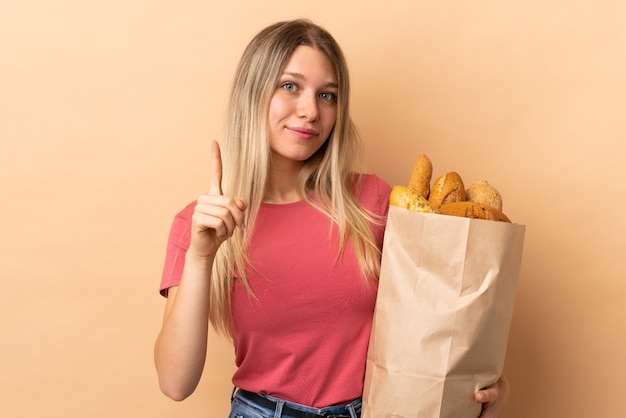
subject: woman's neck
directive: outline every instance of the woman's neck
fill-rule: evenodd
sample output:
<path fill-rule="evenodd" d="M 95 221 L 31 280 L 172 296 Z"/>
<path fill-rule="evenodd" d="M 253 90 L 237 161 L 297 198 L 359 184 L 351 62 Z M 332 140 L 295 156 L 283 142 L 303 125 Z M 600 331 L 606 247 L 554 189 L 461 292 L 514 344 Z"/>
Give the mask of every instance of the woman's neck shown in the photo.
<path fill-rule="evenodd" d="M 283 204 L 296 202 L 303 199 L 298 187 L 298 178 L 302 164 L 294 162 L 294 164 L 272 164 L 269 175 L 269 184 L 264 199 L 264 203 Z"/>

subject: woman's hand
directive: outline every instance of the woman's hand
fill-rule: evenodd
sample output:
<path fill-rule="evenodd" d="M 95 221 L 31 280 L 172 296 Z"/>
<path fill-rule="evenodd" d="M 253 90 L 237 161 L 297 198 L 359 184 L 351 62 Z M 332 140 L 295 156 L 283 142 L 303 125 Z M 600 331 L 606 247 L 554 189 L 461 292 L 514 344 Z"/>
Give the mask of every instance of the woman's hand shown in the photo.
<path fill-rule="evenodd" d="M 189 251 L 189 255 L 201 258 L 213 257 L 217 251 L 222 242 L 233 235 L 236 227 L 244 228 L 244 212 L 246 205 L 242 200 L 236 199 L 223 195 L 221 186 L 222 176 L 222 163 L 220 149 L 218 143 L 214 141 L 212 145 L 210 186 L 208 192 L 198 198 L 192 219 L 191 240 Z"/>
<path fill-rule="evenodd" d="M 499 418 L 503 417 L 503 413 L 508 404 L 510 395 L 510 388 L 506 378 L 504 375 L 494 384 L 484 389 L 477 391 L 475 395 L 476 401 L 482 403 L 482 412 L 479 418 Z"/>

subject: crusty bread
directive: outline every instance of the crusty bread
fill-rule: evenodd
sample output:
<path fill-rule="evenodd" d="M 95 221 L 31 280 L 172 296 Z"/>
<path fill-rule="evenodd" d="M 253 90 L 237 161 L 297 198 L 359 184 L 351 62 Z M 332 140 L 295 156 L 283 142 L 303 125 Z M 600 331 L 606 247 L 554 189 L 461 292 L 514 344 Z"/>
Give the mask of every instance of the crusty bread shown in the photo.
<path fill-rule="evenodd" d="M 502 212 L 502 197 L 498 190 L 486 181 L 480 181 L 471 185 L 466 191 L 466 197 L 468 201 L 485 204 L 494 208 Z"/>
<path fill-rule="evenodd" d="M 390 195 L 390 204 L 399 207 L 412 211 L 433 213 L 478 219 L 501 221 L 511 223 L 510 219 L 502 212 L 502 198 L 499 192 L 485 180 L 475 183 L 466 190 L 461 176 L 456 172 L 452 171 L 438 177 L 430 188 L 430 183 L 432 176 L 432 161 L 424 154 L 418 156 L 414 165 L 408 187 L 396 185 L 392 189 Z"/>
<path fill-rule="evenodd" d="M 418 194 L 414 193 L 404 186 L 395 185 L 392 189 L 390 196 L 390 205 L 395 206 L 414 211 L 421 212 L 434 213 L 434 212 L 427 199 Z"/>
<path fill-rule="evenodd" d="M 408 186 L 409 190 L 427 199 L 430 191 L 430 184 L 432 177 L 432 164 L 430 160 L 426 155 L 423 154 L 418 156 L 414 165 Z"/>
<path fill-rule="evenodd" d="M 461 201 L 457 202 L 449 203 L 441 205 L 438 209 L 438 213 L 446 215 L 457 216 L 477 219 L 492 220 L 506 222 L 511 222 L 509 218 L 500 211 L 490 206 L 484 204 L 466 201 Z"/>
<path fill-rule="evenodd" d="M 430 192 L 429 201 L 432 207 L 436 209 L 440 207 L 441 205 L 466 200 L 464 184 L 459 174 L 455 172 L 449 172 L 436 179 Z"/>

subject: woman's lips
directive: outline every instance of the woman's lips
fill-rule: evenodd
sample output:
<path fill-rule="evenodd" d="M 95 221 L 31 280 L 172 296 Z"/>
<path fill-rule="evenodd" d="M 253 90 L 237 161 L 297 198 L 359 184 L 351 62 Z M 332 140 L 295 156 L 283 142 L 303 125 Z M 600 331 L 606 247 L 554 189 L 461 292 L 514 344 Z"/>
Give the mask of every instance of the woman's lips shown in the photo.
<path fill-rule="evenodd" d="M 302 139 L 309 139 L 317 135 L 317 131 L 313 130 L 314 129 L 295 127 L 289 127 L 288 129 L 292 132 L 298 137 Z"/>

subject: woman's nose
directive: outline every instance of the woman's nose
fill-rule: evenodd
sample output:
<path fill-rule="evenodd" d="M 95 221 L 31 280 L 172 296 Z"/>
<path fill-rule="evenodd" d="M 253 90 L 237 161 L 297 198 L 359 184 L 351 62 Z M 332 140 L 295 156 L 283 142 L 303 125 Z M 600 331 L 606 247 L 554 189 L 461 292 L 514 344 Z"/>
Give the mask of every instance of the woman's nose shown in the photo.
<path fill-rule="evenodd" d="M 304 118 L 308 120 L 316 120 L 319 114 L 318 107 L 317 96 L 312 93 L 302 94 L 299 98 L 297 111 L 299 117 Z"/>

